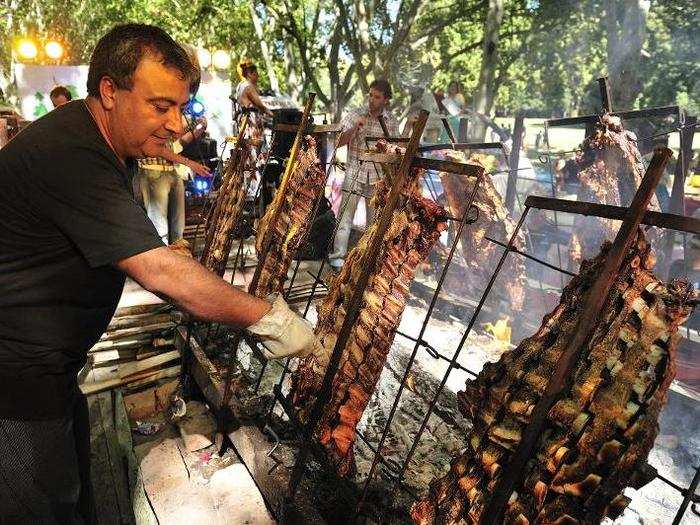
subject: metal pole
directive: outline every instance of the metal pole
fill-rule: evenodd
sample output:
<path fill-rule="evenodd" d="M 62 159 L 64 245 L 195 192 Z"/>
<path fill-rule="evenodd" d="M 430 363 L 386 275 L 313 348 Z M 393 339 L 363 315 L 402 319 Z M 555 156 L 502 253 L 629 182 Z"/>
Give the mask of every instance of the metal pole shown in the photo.
<path fill-rule="evenodd" d="M 700 467 L 698 467 L 693 478 L 689 487 L 685 492 L 683 501 L 676 514 L 672 523 L 672 525 L 679 525 L 686 511 L 688 506 L 695 496 L 695 492 L 700 482 Z"/>
<path fill-rule="evenodd" d="M 613 111 L 612 98 L 612 92 L 610 83 L 609 78 L 606 76 L 598 79 L 599 86 L 602 104 L 602 107 L 605 112 L 610 113 Z"/>
<path fill-rule="evenodd" d="M 520 112 L 515 119 L 512 146 L 509 162 L 510 168 L 505 199 L 505 204 L 508 211 L 512 214 L 515 201 L 517 186 L 518 172 L 520 152 L 522 145 L 522 140 L 524 128 L 524 115 Z"/>

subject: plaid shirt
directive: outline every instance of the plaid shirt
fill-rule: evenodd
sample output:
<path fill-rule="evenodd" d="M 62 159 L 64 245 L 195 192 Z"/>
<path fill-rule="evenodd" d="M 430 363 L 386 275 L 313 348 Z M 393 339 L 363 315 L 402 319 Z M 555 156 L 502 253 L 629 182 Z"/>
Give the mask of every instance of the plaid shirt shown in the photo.
<path fill-rule="evenodd" d="M 366 117 L 365 125 L 348 144 L 348 149 L 345 179 L 349 181 L 356 180 L 361 183 L 376 183 L 381 176 L 375 164 L 368 162 L 361 163 L 358 159 L 359 154 L 367 150 L 368 145 L 365 139 L 369 137 L 383 137 L 384 135 L 379 119 L 369 116 L 368 106 L 350 111 L 342 121 L 342 130 L 345 131 L 353 127 L 361 117 Z M 390 136 L 399 136 L 399 125 L 398 121 L 391 112 L 386 109 L 382 113 Z M 369 146 L 373 145 L 373 140 Z"/>

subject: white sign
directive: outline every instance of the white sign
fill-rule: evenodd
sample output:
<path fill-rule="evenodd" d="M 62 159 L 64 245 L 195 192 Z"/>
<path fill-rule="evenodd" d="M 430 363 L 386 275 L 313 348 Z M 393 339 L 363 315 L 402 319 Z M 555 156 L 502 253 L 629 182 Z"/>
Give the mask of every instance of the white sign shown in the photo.
<path fill-rule="evenodd" d="M 21 115 L 28 120 L 35 120 L 54 108 L 48 95 L 56 85 L 63 85 L 70 91 L 74 98 L 84 98 L 87 94 L 86 86 L 88 69 L 88 65 L 71 66 L 14 64 L 15 77 L 18 90 Z"/>
<path fill-rule="evenodd" d="M 14 64 L 14 70 L 19 96 L 21 115 L 28 120 L 34 120 L 42 116 L 53 108 L 48 94 L 56 85 L 62 85 L 68 88 L 74 98 L 84 98 L 88 95 L 86 86 L 88 69 L 88 65 L 72 66 L 34 65 Z M 208 121 L 208 130 L 211 137 L 221 143 L 226 136 L 231 134 L 232 124 L 232 106 L 229 97 L 231 93 L 231 81 L 204 70 L 197 98 L 204 106 L 204 115 Z"/>

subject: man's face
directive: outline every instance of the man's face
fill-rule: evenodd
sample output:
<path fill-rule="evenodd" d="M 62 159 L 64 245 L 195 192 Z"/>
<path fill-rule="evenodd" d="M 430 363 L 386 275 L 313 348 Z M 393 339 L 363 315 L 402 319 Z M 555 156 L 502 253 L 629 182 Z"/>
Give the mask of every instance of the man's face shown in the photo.
<path fill-rule="evenodd" d="M 374 113 L 378 113 L 384 110 L 390 100 L 385 96 L 383 92 L 375 89 L 371 88 L 368 95 L 368 104 L 370 112 Z"/>
<path fill-rule="evenodd" d="M 133 77 L 133 86 L 130 90 L 116 89 L 114 96 L 114 106 L 110 116 L 110 132 L 113 144 L 118 154 L 124 157 L 134 157 L 157 156 L 167 141 L 183 132 L 182 121 L 182 108 L 189 100 L 189 84 L 176 69 L 165 66 L 153 56 L 146 54 L 138 65 Z"/>
<path fill-rule="evenodd" d="M 259 75 L 257 71 L 258 70 L 254 70 L 250 72 L 248 76 L 249 81 L 255 84 L 257 84 L 257 83 L 259 79 Z"/>
<path fill-rule="evenodd" d="M 63 95 L 59 95 L 54 97 L 50 97 L 52 103 L 54 108 L 55 108 L 62 105 L 67 103 L 68 99 Z"/>

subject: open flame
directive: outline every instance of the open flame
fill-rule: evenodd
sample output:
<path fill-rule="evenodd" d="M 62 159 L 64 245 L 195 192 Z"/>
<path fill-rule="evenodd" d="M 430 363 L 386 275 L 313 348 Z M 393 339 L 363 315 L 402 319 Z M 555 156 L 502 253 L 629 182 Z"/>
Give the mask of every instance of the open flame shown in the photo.
<path fill-rule="evenodd" d="M 495 324 L 487 323 L 484 326 L 485 331 L 491 334 L 496 341 L 497 341 L 505 348 L 510 346 L 511 341 L 512 327 L 511 329 L 509 318 L 505 316 L 505 318 L 497 320 Z"/>

